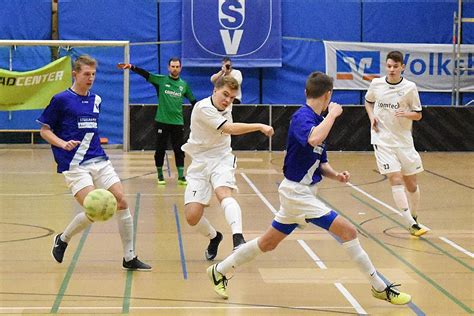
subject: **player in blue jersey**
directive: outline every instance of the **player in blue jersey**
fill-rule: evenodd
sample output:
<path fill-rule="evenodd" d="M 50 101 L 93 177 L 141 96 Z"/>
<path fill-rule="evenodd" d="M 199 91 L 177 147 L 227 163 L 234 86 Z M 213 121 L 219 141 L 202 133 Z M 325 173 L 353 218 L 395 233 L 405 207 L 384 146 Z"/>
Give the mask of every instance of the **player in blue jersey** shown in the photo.
<path fill-rule="evenodd" d="M 71 88 L 54 96 L 37 121 L 42 125 L 40 132 L 41 136 L 51 145 L 54 157 L 57 164 L 57 171 L 65 176 L 66 182 L 76 200 L 82 207 L 85 196 L 97 187 L 109 190 L 117 198 L 117 206 L 116 217 L 124 251 L 123 268 L 129 270 L 152 270 L 149 265 L 139 260 L 135 253 L 133 242 L 133 220 L 126 200 L 121 182 L 106 154 L 101 146 L 98 131 L 99 116 L 101 107 L 101 98 L 97 95 L 90 92 L 96 76 L 97 61 L 90 56 L 82 55 L 77 58 L 73 64 L 73 73 L 74 82 Z M 82 211 L 70 223 L 63 232 L 55 236 L 52 251 L 53 258 L 60 264 L 63 260 L 65 251 L 71 238 L 94 222 Z"/>
<path fill-rule="evenodd" d="M 304 228 L 309 222 L 328 231 L 339 239 L 351 259 L 355 261 L 359 268 L 366 276 L 372 286 L 372 293 L 374 297 L 399 305 L 410 302 L 411 296 L 395 289 L 393 284 L 387 286 L 379 276 L 370 259 L 359 243 L 355 227 L 336 212 L 330 209 L 321 201 L 317 197 L 317 183 L 325 177 L 344 183 L 349 181 L 350 175 L 348 171 L 339 172 L 333 169 L 328 162 L 325 141 L 336 119 L 342 112 L 342 107 L 338 104 L 330 102 L 333 88 L 333 81 L 331 77 L 319 72 L 314 72 L 307 78 L 305 91 L 306 97 L 306 104 L 296 111 L 291 120 L 288 132 L 287 149 L 283 167 L 284 179 L 279 187 L 280 208 L 271 225 L 263 235 L 244 244 L 220 263 L 209 266 L 207 272 L 216 293 L 223 298 L 229 298 L 226 291 L 227 281 L 227 275 L 237 267 L 252 260 L 259 255 L 272 250 L 297 227 Z M 328 110 L 326 117 L 322 117 L 322 112 Z"/>

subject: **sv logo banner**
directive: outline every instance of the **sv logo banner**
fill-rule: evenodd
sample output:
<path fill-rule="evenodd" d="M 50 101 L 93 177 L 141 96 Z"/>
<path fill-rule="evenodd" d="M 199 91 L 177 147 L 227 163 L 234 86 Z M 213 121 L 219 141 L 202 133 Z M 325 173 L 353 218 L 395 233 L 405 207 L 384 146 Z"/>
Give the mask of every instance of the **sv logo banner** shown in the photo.
<path fill-rule="evenodd" d="M 258 60 L 263 62 L 262 67 L 268 66 L 265 59 L 275 66 L 281 66 L 281 15 L 280 0 L 191 0 L 183 2 L 183 35 L 182 48 L 183 60 L 187 60 L 187 66 L 191 60 L 193 66 L 215 66 L 220 64 L 220 60 L 225 56 L 232 57 L 236 66 L 246 67 L 245 59 L 254 63 Z M 199 65 L 193 63 L 199 57 Z"/>

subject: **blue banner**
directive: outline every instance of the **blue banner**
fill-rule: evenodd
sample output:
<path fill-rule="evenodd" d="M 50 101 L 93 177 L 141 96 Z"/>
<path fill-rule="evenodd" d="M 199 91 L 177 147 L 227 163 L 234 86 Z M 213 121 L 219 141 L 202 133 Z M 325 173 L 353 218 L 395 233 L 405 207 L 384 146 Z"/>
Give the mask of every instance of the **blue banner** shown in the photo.
<path fill-rule="evenodd" d="M 183 2 L 182 55 L 183 65 L 198 67 L 220 67 L 222 58 L 226 56 L 231 57 L 233 64 L 236 68 L 249 67 L 281 67 L 282 63 L 281 32 L 281 7 L 280 0 L 189 0 Z"/>

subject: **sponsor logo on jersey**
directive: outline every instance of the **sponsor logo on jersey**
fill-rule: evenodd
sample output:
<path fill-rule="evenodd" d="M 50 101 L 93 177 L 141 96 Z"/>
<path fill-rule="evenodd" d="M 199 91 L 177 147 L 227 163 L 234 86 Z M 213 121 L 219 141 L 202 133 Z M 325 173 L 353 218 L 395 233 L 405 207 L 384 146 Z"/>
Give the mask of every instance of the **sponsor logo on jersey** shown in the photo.
<path fill-rule="evenodd" d="M 94 117 L 79 117 L 78 122 L 78 128 L 81 129 L 97 129 L 98 124 L 97 123 L 97 119 Z"/>

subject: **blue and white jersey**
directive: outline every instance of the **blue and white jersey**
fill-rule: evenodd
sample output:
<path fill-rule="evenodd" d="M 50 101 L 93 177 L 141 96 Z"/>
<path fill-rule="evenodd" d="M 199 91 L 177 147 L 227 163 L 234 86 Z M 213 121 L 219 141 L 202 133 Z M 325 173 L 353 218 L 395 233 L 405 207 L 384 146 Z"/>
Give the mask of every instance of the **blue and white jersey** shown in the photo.
<path fill-rule="evenodd" d="M 308 139 L 313 129 L 323 121 L 323 117 L 315 113 L 311 107 L 304 105 L 293 114 L 288 131 L 287 146 L 287 151 L 284 162 L 283 172 L 286 179 L 306 185 L 312 185 L 322 181 L 322 176 L 320 168 L 320 163 L 328 162 L 325 143 L 314 148 L 308 143 Z"/>
<path fill-rule="evenodd" d="M 86 96 L 77 95 L 71 88 L 54 96 L 37 121 L 41 124 L 49 126 L 56 136 L 66 141 L 73 140 L 81 141 L 81 144 L 72 150 L 68 151 L 52 145 L 52 149 L 55 160 L 58 165 L 57 170 L 59 174 L 83 163 L 88 160 L 95 158 L 101 158 L 108 161 L 108 158 L 100 144 L 100 138 L 98 132 L 98 127 L 101 98 L 97 95 L 90 93 Z"/>

